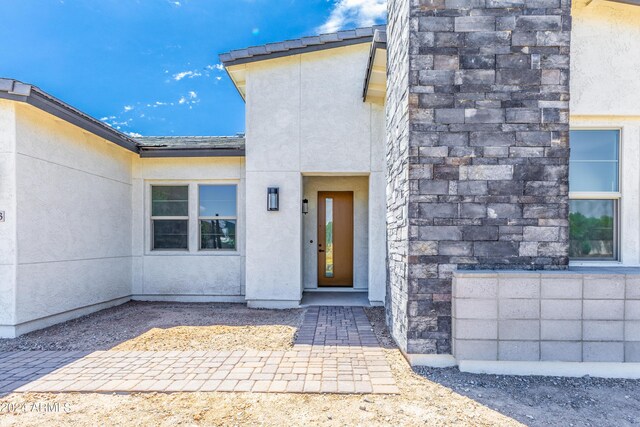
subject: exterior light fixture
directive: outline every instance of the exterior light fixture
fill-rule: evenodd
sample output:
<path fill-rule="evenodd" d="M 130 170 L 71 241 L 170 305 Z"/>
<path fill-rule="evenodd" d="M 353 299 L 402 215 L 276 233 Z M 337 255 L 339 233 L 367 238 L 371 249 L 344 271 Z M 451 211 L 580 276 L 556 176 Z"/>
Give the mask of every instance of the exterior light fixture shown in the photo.
<path fill-rule="evenodd" d="M 270 211 L 278 211 L 279 209 L 279 188 L 277 187 L 269 187 L 268 189 L 267 200 L 267 210 Z"/>
<path fill-rule="evenodd" d="M 306 215 L 308 212 L 308 199 L 303 199 L 302 204 L 302 213 Z"/>

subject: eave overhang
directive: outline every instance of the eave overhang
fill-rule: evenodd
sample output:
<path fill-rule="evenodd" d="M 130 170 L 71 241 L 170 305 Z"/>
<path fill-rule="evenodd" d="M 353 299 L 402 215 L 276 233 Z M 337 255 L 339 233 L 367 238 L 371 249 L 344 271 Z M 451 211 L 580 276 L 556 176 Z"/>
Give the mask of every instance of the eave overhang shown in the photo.
<path fill-rule="evenodd" d="M 25 103 L 48 113 L 126 149 L 134 153 L 138 153 L 138 147 L 135 140 L 120 132 L 114 129 L 102 122 L 80 111 L 34 86 L 16 80 L 0 78 L 0 98 Z"/>
<path fill-rule="evenodd" d="M 365 76 L 363 91 L 363 101 L 379 104 L 384 104 L 386 93 L 386 81 L 387 77 L 386 70 L 387 60 L 386 37 L 386 32 L 382 30 L 375 30 L 370 52 L 368 64 Z"/>
<path fill-rule="evenodd" d="M 204 148 L 170 148 L 148 147 L 140 147 L 140 158 L 160 158 L 183 157 L 245 157 L 245 149 L 226 149 Z"/>
<path fill-rule="evenodd" d="M 626 4 L 631 5 L 640 6 L 640 0 L 609 0 L 607 1 L 613 2 Z"/>

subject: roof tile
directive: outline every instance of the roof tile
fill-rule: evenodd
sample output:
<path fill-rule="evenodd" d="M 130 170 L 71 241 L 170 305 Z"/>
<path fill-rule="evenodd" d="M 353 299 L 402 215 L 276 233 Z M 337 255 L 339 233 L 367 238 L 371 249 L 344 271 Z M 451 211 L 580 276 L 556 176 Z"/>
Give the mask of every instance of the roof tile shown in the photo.
<path fill-rule="evenodd" d="M 141 148 L 178 149 L 244 149 L 245 141 L 244 136 L 148 136 L 134 138 Z"/>
<path fill-rule="evenodd" d="M 235 50 L 219 55 L 221 63 L 231 63 L 238 60 L 252 60 L 252 58 L 259 60 L 261 56 L 288 51 L 338 42 L 354 40 L 357 44 L 358 39 L 369 39 L 362 42 L 371 41 L 376 30 L 386 30 L 385 24 L 371 27 L 340 31 L 335 33 L 323 34 L 285 41 Z"/>

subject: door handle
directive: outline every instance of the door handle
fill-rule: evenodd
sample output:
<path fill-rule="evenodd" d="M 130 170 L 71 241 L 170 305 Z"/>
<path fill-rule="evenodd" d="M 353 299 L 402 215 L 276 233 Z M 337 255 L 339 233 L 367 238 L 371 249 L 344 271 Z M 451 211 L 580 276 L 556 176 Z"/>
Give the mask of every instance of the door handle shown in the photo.
<path fill-rule="evenodd" d="M 322 249 L 318 249 L 318 252 L 324 252 L 326 251 Z"/>

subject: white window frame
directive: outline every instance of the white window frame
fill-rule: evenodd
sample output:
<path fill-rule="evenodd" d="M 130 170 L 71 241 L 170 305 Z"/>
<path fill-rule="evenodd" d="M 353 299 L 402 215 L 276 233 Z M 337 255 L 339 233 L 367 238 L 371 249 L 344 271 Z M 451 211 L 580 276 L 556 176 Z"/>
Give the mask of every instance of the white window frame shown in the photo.
<path fill-rule="evenodd" d="M 180 252 L 190 252 L 190 220 L 189 222 L 190 214 L 190 196 L 189 185 L 184 183 L 180 184 L 172 184 L 164 183 L 162 184 L 151 184 L 149 188 L 150 216 L 150 250 L 154 252 L 169 252 L 173 251 Z M 187 187 L 187 216 L 156 216 L 152 215 L 153 209 L 153 187 Z M 187 248 L 154 248 L 154 224 L 156 220 L 181 220 L 187 222 Z"/>
<path fill-rule="evenodd" d="M 198 239 L 198 251 L 207 252 L 238 252 L 238 215 L 239 211 L 238 200 L 238 183 L 199 183 L 195 186 L 197 187 L 198 202 L 198 206 L 200 206 L 200 188 L 204 186 L 233 186 L 235 189 L 235 196 L 236 204 L 235 208 L 236 216 L 201 216 L 198 209 L 197 223 L 196 224 Z M 201 239 L 202 235 L 201 228 L 201 220 L 231 220 L 235 221 L 235 229 L 236 233 L 235 238 L 235 246 L 233 249 L 229 248 L 202 248 L 202 244 Z"/>
<path fill-rule="evenodd" d="M 238 256 L 244 256 L 244 207 L 242 203 L 244 199 L 244 184 L 242 179 L 234 178 L 226 179 L 144 179 L 143 184 L 144 190 L 141 196 L 144 210 L 142 219 L 143 229 L 143 256 L 207 256 L 211 257 Z M 199 250 L 200 242 L 199 215 L 199 185 L 236 185 L 236 250 L 231 249 L 213 250 Z M 182 249 L 153 249 L 152 200 L 152 186 L 188 186 L 189 190 L 188 195 L 189 199 L 188 206 L 188 250 Z M 162 219 L 170 217 L 161 217 L 155 219 Z"/>
<path fill-rule="evenodd" d="M 595 258 L 591 259 L 585 258 L 570 258 L 571 265 L 615 264 L 616 265 L 620 264 L 622 259 L 620 234 L 621 226 L 621 211 L 623 183 L 622 178 L 623 129 L 619 127 L 595 126 L 571 126 L 570 131 L 596 131 L 600 130 L 605 131 L 609 131 L 613 130 L 618 132 L 618 171 L 618 192 L 591 192 L 587 191 L 573 192 L 569 192 L 569 200 L 614 200 L 614 224 L 613 247 L 614 257 L 599 259 Z"/>

